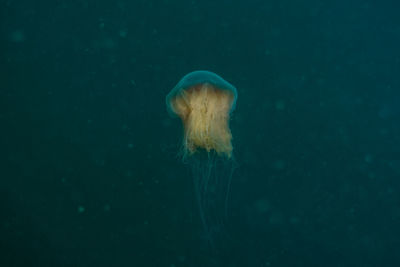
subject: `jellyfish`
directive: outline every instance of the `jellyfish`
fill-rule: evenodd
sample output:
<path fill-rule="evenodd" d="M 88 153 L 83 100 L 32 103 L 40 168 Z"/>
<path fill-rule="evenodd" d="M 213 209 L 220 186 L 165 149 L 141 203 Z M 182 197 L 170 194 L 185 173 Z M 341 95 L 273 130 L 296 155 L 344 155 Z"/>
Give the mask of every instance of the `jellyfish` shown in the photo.
<path fill-rule="evenodd" d="M 217 242 L 226 234 L 227 205 L 230 188 L 230 184 L 235 164 L 233 155 L 232 136 L 229 126 L 230 117 L 236 105 L 237 91 L 235 87 L 215 73 L 208 71 L 194 71 L 184 76 L 166 97 L 167 110 L 172 117 L 179 117 L 183 125 L 183 140 L 181 152 L 183 161 L 189 165 L 192 172 L 194 186 L 200 217 L 204 230 L 206 239 L 211 246 L 215 247 Z"/>

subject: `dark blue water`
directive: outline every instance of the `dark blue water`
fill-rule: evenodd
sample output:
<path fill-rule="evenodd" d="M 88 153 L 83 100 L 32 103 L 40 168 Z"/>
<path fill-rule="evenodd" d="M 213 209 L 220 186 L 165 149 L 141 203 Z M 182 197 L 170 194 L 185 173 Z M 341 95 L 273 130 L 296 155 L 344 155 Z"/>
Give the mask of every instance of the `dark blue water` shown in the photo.
<path fill-rule="evenodd" d="M 127 1 L 54 1 L 2 0 L 0 6 L 0 150 L 0 266 L 376 266 L 400 266 L 400 229 L 400 33 L 399 4 L 395 1 L 255 1 Z M 182 76 L 199 68 L 218 73 L 238 89 L 237 104 L 230 123 L 237 166 L 232 177 L 226 228 L 230 235 L 221 253 L 215 253 L 207 246 L 197 208 L 190 167 L 179 156 L 182 135 L 181 122 L 168 116 L 164 98 Z"/>

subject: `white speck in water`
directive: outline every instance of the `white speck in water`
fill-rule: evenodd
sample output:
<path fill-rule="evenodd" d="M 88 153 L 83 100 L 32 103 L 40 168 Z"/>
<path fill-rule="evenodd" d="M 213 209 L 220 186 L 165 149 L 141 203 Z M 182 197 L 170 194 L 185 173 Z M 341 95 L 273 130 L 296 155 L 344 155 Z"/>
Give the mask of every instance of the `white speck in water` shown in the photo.
<path fill-rule="evenodd" d="M 109 212 L 111 208 L 109 204 L 105 204 L 107 205 L 104 205 L 104 210 L 105 212 Z"/>
<path fill-rule="evenodd" d="M 365 162 L 368 163 L 372 163 L 373 159 L 373 156 L 370 154 L 366 154 L 364 157 Z"/>
<path fill-rule="evenodd" d="M 85 212 L 85 208 L 86 207 L 79 205 L 77 209 L 78 213 L 82 213 Z"/>
<path fill-rule="evenodd" d="M 128 33 L 127 30 L 123 30 L 125 29 L 119 31 L 119 36 L 122 38 L 126 38 Z"/>
<path fill-rule="evenodd" d="M 25 41 L 26 39 L 24 32 L 20 30 L 15 30 L 17 31 L 12 32 L 11 37 L 11 41 L 16 43 L 20 43 Z"/>
<path fill-rule="evenodd" d="M 275 104 L 275 106 L 276 110 L 280 111 L 284 110 L 286 106 L 284 101 L 282 100 L 278 100 Z"/>
<path fill-rule="evenodd" d="M 282 160 L 276 160 L 274 163 L 274 168 L 278 170 L 283 170 L 285 167 L 285 162 Z"/>

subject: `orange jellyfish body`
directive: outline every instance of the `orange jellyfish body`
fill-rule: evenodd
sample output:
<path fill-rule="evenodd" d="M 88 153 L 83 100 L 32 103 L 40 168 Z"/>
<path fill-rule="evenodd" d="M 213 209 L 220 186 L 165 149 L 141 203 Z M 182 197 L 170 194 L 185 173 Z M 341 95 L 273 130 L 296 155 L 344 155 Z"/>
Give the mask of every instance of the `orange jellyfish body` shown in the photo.
<path fill-rule="evenodd" d="M 167 104 L 168 110 L 171 115 L 180 117 L 184 126 L 184 145 L 185 153 L 190 155 L 194 153 L 199 149 L 203 149 L 209 152 L 213 150 L 220 155 L 224 155 L 230 158 L 232 154 L 232 135 L 229 126 L 230 113 L 234 110 L 236 102 L 237 94 L 236 88 L 216 74 L 208 71 L 195 71 L 184 76 L 171 92 L 167 96 Z"/>
<path fill-rule="evenodd" d="M 224 228 L 227 211 L 227 203 L 233 170 L 232 141 L 232 136 L 229 126 L 230 115 L 235 108 L 237 96 L 236 88 L 216 74 L 208 71 L 195 71 L 184 76 L 166 97 L 167 109 L 171 116 L 181 118 L 184 130 L 183 146 L 185 159 L 187 159 L 192 171 L 196 197 L 198 203 L 200 216 L 204 229 L 206 239 L 213 250 L 218 250 L 224 247 L 224 241 L 226 234 Z"/>

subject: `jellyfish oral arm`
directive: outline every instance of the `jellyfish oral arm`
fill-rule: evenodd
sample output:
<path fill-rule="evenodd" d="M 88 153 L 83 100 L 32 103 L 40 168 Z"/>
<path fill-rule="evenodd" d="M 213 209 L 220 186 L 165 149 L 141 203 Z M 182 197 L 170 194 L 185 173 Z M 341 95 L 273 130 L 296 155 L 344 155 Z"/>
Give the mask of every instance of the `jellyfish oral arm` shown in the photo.
<path fill-rule="evenodd" d="M 184 141 L 184 146 L 190 154 L 194 153 L 199 147 L 208 151 L 214 150 L 219 154 L 223 154 L 231 158 L 232 150 L 232 146 L 231 142 L 232 136 L 229 127 L 229 120 L 230 112 L 234 99 L 233 93 L 227 90 L 221 90 L 212 85 L 205 83 L 193 87 L 182 92 L 171 100 L 171 110 L 182 119 L 185 134 Z"/>

